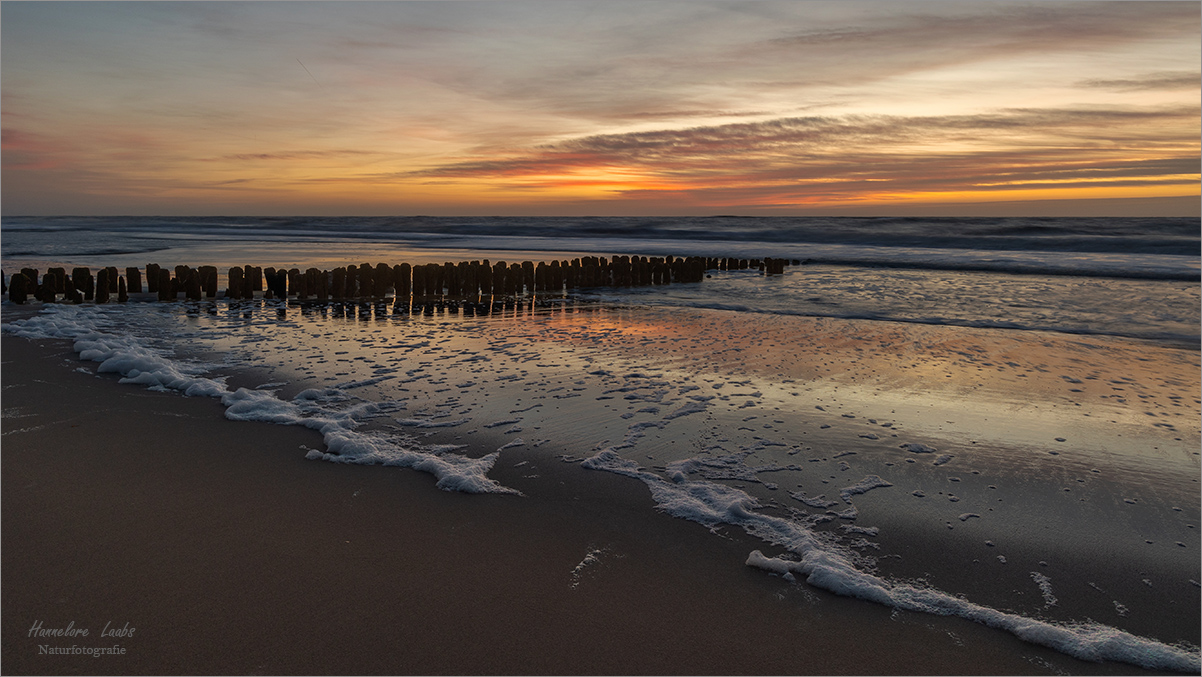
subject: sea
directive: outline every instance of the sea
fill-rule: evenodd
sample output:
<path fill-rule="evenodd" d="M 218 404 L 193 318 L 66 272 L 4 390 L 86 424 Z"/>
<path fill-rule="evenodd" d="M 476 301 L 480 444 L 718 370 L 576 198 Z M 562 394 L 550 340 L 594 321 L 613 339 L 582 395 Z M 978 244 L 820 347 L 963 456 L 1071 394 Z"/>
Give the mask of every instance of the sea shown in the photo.
<path fill-rule="evenodd" d="M 206 265 L 329 269 L 347 264 L 557 261 L 614 255 L 786 258 L 785 273 L 712 269 L 701 282 L 628 288 L 602 287 L 488 299 L 492 313 L 470 313 L 451 303 L 423 313 L 394 302 L 274 299 L 62 304 L 3 305 L 3 330 L 21 337 L 71 339 L 85 367 L 127 383 L 220 401 L 229 419 L 307 426 L 322 433 L 325 448 L 304 451 L 313 462 L 358 463 L 430 473 L 445 491 L 533 495 L 558 463 L 624 476 L 646 486 L 659 511 L 712 528 L 736 529 L 763 544 L 749 552 L 746 565 L 794 584 L 915 613 L 962 617 L 1078 660 L 1199 673 L 1199 374 L 1202 220 L 1195 218 L 920 218 L 714 217 L 2 217 L 0 259 L 6 280 L 21 268 Z"/>

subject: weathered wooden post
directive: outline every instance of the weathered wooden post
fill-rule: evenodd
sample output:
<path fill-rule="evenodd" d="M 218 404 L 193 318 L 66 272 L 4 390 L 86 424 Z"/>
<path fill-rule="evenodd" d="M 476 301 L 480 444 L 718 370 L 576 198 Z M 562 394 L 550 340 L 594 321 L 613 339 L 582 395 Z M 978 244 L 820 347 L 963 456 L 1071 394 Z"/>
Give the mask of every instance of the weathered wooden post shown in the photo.
<path fill-rule="evenodd" d="M 276 277 L 276 271 L 274 267 L 267 267 L 264 271 L 264 275 L 266 279 L 265 289 L 263 299 L 271 299 L 275 297 Z"/>
<path fill-rule="evenodd" d="M 330 295 L 332 299 L 339 300 L 345 298 L 346 279 L 346 268 L 339 266 L 332 271 L 332 280 L 330 290 Z"/>
<path fill-rule="evenodd" d="M 32 294 L 35 299 L 44 303 L 53 303 L 55 299 L 55 285 L 53 272 L 48 270 L 42 277 L 39 284 L 35 287 Z"/>
<path fill-rule="evenodd" d="M 445 262 L 443 265 L 443 278 L 446 284 L 446 293 L 448 297 L 457 297 L 460 291 L 460 287 L 457 268 L 455 264 L 451 262 Z"/>
<path fill-rule="evenodd" d="M 426 265 L 422 264 L 412 266 L 412 292 L 415 302 L 419 299 L 423 298 L 428 295 L 427 274 L 428 271 Z"/>
<path fill-rule="evenodd" d="M 201 283 L 205 293 L 205 298 L 215 298 L 217 294 L 218 282 L 218 272 L 216 266 L 202 266 L 198 269 L 201 279 Z"/>
<path fill-rule="evenodd" d="M 427 293 L 437 297 L 444 293 L 446 280 L 443 271 L 443 266 L 436 263 L 431 263 L 427 265 Z"/>
<path fill-rule="evenodd" d="M 506 279 L 508 268 L 507 264 L 503 261 L 499 261 L 492 265 L 492 273 L 490 283 L 492 295 L 503 295 L 505 291 Z"/>
<path fill-rule="evenodd" d="M 27 294 L 36 298 L 38 298 L 38 292 L 40 285 L 39 271 L 37 269 L 29 268 L 22 268 L 21 273 L 26 276 L 27 284 Z"/>
<path fill-rule="evenodd" d="M 229 299 L 240 299 L 242 296 L 242 291 L 244 284 L 243 278 L 244 274 L 243 267 L 235 266 L 230 268 L 227 275 L 228 279 L 228 283 L 225 297 Z"/>
<path fill-rule="evenodd" d="M 24 304 L 28 299 L 29 290 L 30 286 L 28 277 L 23 273 L 16 273 L 11 277 L 9 288 L 9 297 L 11 302 L 18 304 Z"/>
<path fill-rule="evenodd" d="M 118 302 L 123 303 L 128 301 L 129 297 L 127 285 L 124 277 L 118 279 Z"/>
<path fill-rule="evenodd" d="M 394 266 L 393 271 L 393 275 L 395 294 L 395 298 L 399 301 L 403 299 L 407 302 L 412 293 L 412 266 L 408 263 L 403 263 Z"/>
<path fill-rule="evenodd" d="M 536 293 L 540 293 L 546 291 L 547 286 L 547 268 L 544 262 L 539 261 L 534 267 L 533 282 L 533 288 Z"/>
<path fill-rule="evenodd" d="M 387 295 L 388 290 L 394 287 L 392 267 L 384 263 L 378 263 L 375 268 L 374 274 L 375 290 L 375 297 L 378 299 L 384 299 Z"/>
<path fill-rule="evenodd" d="M 107 267 L 108 272 L 109 288 L 110 295 L 118 292 L 118 280 L 119 274 L 117 268 L 109 266 L 111 267 Z"/>
<path fill-rule="evenodd" d="M 574 289 L 583 285 L 583 276 L 584 272 L 582 260 L 578 258 L 572 260 L 568 271 L 567 280 L 567 285 L 569 289 Z"/>
<path fill-rule="evenodd" d="M 185 297 L 189 300 L 194 301 L 198 301 L 202 299 L 203 292 L 201 284 L 200 275 L 199 271 L 188 267 L 185 273 L 184 284 Z"/>
<path fill-rule="evenodd" d="M 145 266 L 147 281 L 147 293 L 158 293 L 158 272 L 160 268 L 159 264 L 149 263 Z"/>
<path fill-rule="evenodd" d="M 56 294 L 62 290 L 64 281 L 60 275 L 65 276 L 65 271 L 61 268 L 48 268 L 47 272 L 44 274 L 35 294 L 35 298 L 44 303 L 54 303 L 56 300 Z"/>
<path fill-rule="evenodd" d="M 248 265 L 243 267 L 243 286 L 241 292 L 241 298 L 248 299 L 253 299 L 255 291 L 263 291 L 263 280 L 262 269 L 253 265 Z"/>
<path fill-rule="evenodd" d="M 158 271 L 158 280 L 157 285 L 159 301 L 174 301 L 177 297 L 177 293 L 169 270 L 161 268 Z"/>
<path fill-rule="evenodd" d="M 135 293 L 140 294 L 142 290 L 141 274 L 137 267 L 126 267 L 126 274 L 125 276 L 128 293 Z"/>
<path fill-rule="evenodd" d="M 331 274 L 326 271 L 322 270 L 317 272 L 316 279 L 316 294 L 319 301 L 326 302 L 330 297 L 330 289 L 331 285 L 330 280 Z"/>
<path fill-rule="evenodd" d="M 65 268 L 57 267 L 48 268 L 46 275 L 43 280 L 42 284 L 45 285 L 49 284 L 55 293 L 65 293 L 66 272 Z"/>
<path fill-rule="evenodd" d="M 342 297 L 347 299 L 357 297 L 359 285 L 357 279 L 358 267 L 352 264 L 344 267 L 344 271 Z"/>
<path fill-rule="evenodd" d="M 534 291 L 535 283 L 535 268 L 533 262 L 529 261 L 525 261 L 521 263 L 522 277 L 522 283 L 527 293 Z"/>
<path fill-rule="evenodd" d="M 358 267 L 357 278 L 359 280 L 358 295 L 362 297 L 370 298 L 375 296 L 375 288 L 374 271 L 371 265 L 367 263 L 363 263 Z"/>
<path fill-rule="evenodd" d="M 521 294 L 523 290 L 524 277 L 522 265 L 518 263 L 511 263 L 506 278 L 506 293 L 515 296 Z"/>
<path fill-rule="evenodd" d="M 108 279 L 109 273 L 109 268 L 102 268 L 97 272 L 95 288 L 95 304 L 103 304 L 108 302 L 110 293 L 109 289 L 110 287 Z"/>
<path fill-rule="evenodd" d="M 64 300 L 77 304 L 82 303 L 84 299 L 82 294 L 76 287 L 74 279 L 74 275 L 70 278 L 66 279 L 66 284 L 64 294 Z"/>
<path fill-rule="evenodd" d="M 478 292 L 478 286 L 475 275 L 476 265 L 474 262 L 462 261 L 456 265 L 456 270 L 459 288 L 459 296 L 466 299 L 475 297 Z"/>

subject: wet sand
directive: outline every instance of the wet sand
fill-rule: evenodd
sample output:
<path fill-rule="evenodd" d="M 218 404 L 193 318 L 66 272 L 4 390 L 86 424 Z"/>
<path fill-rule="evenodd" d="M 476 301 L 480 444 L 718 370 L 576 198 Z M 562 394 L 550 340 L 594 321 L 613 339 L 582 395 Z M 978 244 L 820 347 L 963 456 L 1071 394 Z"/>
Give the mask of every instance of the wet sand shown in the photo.
<path fill-rule="evenodd" d="M 438 491 L 432 477 L 413 471 L 305 461 L 305 448 L 322 448 L 321 435 L 301 428 L 227 421 L 214 400 L 155 393 L 83 370 L 67 344 L 3 337 L 3 671 L 10 673 L 787 674 L 1021 674 L 1041 673 L 1132 674 L 1132 666 L 1087 664 L 966 621 L 905 613 L 795 585 L 741 564 L 762 543 L 727 529 L 719 539 L 700 526 L 656 513 L 645 486 L 634 480 L 547 460 L 554 449 L 513 448 L 490 475 L 527 496 L 467 495 Z M 46 627 L 89 627 L 93 635 L 75 643 L 89 646 L 105 625 L 137 627 L 134 637 L 120 638 L 125 656 L 44 656 L 28 630 L 39 620 Z M 902 523 L 881 529 L 915 552 L 906 564 L 917 572 L 938 561 L 939 545 L 924 528 L 909 534 Z M 539 465 L 539 482 L 528 481 L 523 459 Z M 1105 564 L 1096 562 L 1081 577 L 1102 576 Z M 472 442 L 488 448 L 496 442 L 484 431 Z"/>

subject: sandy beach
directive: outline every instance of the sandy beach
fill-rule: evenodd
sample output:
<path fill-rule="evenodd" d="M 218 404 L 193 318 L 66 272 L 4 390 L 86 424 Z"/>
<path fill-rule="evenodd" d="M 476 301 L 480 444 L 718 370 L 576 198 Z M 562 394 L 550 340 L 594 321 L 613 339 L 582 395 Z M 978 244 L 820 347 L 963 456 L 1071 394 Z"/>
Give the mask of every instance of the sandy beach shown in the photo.
<path fill-rule="evenodd" d="M 3 337 L 4 407 L 21 410 L 20 419 L 4 419 L 4 672 L 11 674 L 389 673 L 406 674 L 686 674 L 895 672 L 908 666 L 894 655 L 864 649 L 861 624 L 891 628 L 889 641 L 906 643 L 909 672 L 1024 673 L 1037 666 L 1019 657 L 958 647 L 941 622 L 890 620 L 890 610 L 820 594 L 809 616 L 784 601 L 800 594 L 778 579 L 736 565 L 747 553 L 737 540 L 714 539 L 700 526 L 656 514 L 643 487 L 619 477 L 589 472 L 595 492 L 537 499 L 441 492 L 428 474 L 309 462 L 298 449 L 321 444 L 320 435 L 302 428 L 225 421 L 214 401 L 151 392 L 74 370 L 70 347 Z M 37 620 L 47 627 L 87 627 L 90 637 L 55 644 L 126 647 L 125 656 L 45 656 L 28 633 Z M 108 622 L 137 629 L 132 637 L 106 641 L 96 637 Z M 573 575 L 583 558 L 600 547 L 599 564 Z M 824 606 L 853 607 L 830 614 Z"/>
<path fill-rule="evenodd" d="M 431 475 L 404 469 L 316 462 L 305 455 L 324 448 L 321 434 L 303 427 L 228 420 L 214 399 L 155 392 L 95 372 L 62 341 L 33 341 L 3 336 L 3 454 L 4 672 L 15 674 L 148 673 L 641 674 L 1133 674 L 1130 664 L 1083 662 L 967 620 L 900 611 L 797 584 L 744 564 L 753 549 L 777 554 L 735 527 L 708 528 L 658 512 L 643 482 L 557 460 L 557 454 L 579 454 L 579 447 L 521 445 L 509 448 L 488 476 L 524 496 L 452 493 L 438 490 Z M 1014 609 L 1015 598 L 988 581 L 1006 571 L 966 567 L 954 553 L 979 548 L 986 568 L 996 549 L 970 543 L 1003 533 L 1008 557 L 1022 568 L 1040 558 L 1062 601 L 1055 610 L 1033 600 L 1023 612 L 1104 619 L 1139 586 L 1139 574 L 1157 580 L 1164 614 L 1139 613 L 1128 627 L 1172 642 L 1198 634 L 1186 625 L 1196 561 L 1185 546 L 1134 556 L 1118 534 L 1107 561 L 1098 559 L 1098 539 L 1116 536 L 1074 527 L 1090 523 L 1088 505 L 1079 517 L 1057 505 L 1068 525 L 1045 534 L 1004 528 L 973 532 L 980 519 L 932 531 L 917 516 L 941 521 L 944 510 L 906 490 L 857 498 L 864 522 L 880 525 L 880 547 L 899 556 L 880 560 L 881 573 L 909 580 L 929 578 L 982 604 Z M 647 323 L 662 316 L 618 313 L 572 324 L 567 316 L 547 320 L 544 328 L 564 350 L 600 331 L 626 359 L 654 354 L 661 365 L 713 359 L 693 350 L 659 351 L 680 333 L 696 336 L 698 319 L 681 319 L 672 327 Z M 906 372 L 862 348 L 895 344 L 900 336 L 834 340 L 830 324 L 811 328 L 810 340 L 829 346 L 822 361 L 842 374 L 826 383 L 827 407 L 854 406 L 853 385 L 878 368 L 901 394 Z M 124 647 L 124 656 L 42 656 L 30 628 L 42 627 L 86 627 L 91 635 L 54 644 Z M 986 462 L 1008 453 L 1017 477 L 1024 463 L 986 427 L 976 427 L 977 462 L 992 471 L 979 480 L 960 466 L 957 490 L 1004 477 L 1006 464 Z M 776 363 L 771 345 L 750 351 L 746 338 L 730 337 L 744 359 L 725 365 L 741 374 L 805 377 L 814 365 Z M 737 425 L 719 414 L 681 418 L 656 431 L 649 451 Z M 556 419 L 588 432 L 612 415 L 590 397 L 560 401 L 569 411 L 537 420 L 552 439 Z M 514 436 L 484 425 L 470 434 L 433 430 L 426 442 L 469 443 L 472 455 L 506 445 Z M 1028 495 L 1008 493 L 1016 526 L 1039 514 L 1048 497 L 1027 477 Z M 958 388 L 974 366 L 938 364 Z M 490 399 L 513 403 L 520 381 L 505 381 L 512 391 L 485 390 Z M 134 636 L 100 641 L 99 632 L 128 623 Z M 1167 377 L 1154 362 L 1137 374 L 1143 384 Z M 783 511 L 763 484 L 739 485 Z M 531 329 L 489 324 L 501 341 Z M 234 369 L 230 387 L 268 377 Z M 422 332 L 451 340 L 457 330 L 431 323 Z M 436 402 L 436 380 L 414 400 Z M 909 466 L 920 476 L 943 472 L 944 466 Z M 960 333 L 955 348 L 987 339 Z M 1013 578 L 1039 594 L 1023 568 Z M 642 329 L 608 332 L 607 322 Z M 812 447 L 827 448 L 814 425 Z"/>

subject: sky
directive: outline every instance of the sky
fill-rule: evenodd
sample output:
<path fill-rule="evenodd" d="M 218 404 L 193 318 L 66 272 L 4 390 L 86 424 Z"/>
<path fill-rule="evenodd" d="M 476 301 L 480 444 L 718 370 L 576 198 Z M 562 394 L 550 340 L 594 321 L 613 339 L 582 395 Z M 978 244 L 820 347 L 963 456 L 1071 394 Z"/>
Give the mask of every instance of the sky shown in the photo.
<path fill-rule="evenodd" d="M 1199 215 L 1202 57 L 1202 2 L 806 1 L 443 1 L 429 2 L 0 2 L 0 127 L 2 134 L 1 210 L 4 215 L 705 215 Z"/>

